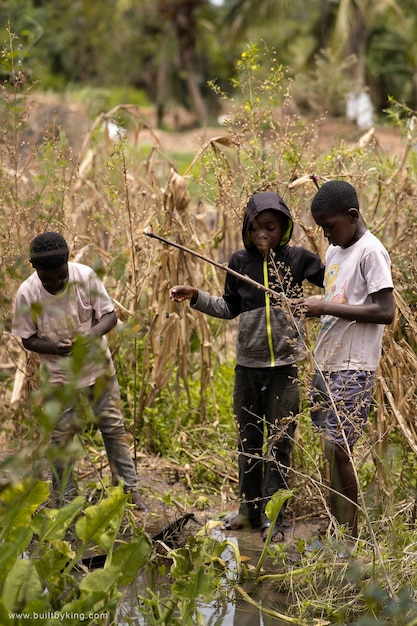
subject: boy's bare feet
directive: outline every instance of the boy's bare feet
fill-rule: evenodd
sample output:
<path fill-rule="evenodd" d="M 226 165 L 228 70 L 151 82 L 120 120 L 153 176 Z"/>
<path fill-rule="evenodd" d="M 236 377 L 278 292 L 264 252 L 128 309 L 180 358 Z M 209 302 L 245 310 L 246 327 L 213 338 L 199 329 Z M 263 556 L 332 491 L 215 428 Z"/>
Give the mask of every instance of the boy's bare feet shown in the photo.
<path fill-rule="evenodd" d="M 143 500 L 140 496 L 138 492 L 132 492 L 130 495 L 130 499 L 131 501 L 139 511 L 143 512 L 147 512 L 148 510 L 147 506 Z"/>
<path fill-rule="evenodd" d="M 275 525 L 273 529 L 270 541 L 271 541 L 271 544 L 284 542 L 285 539 L 283 530 L 279 526 Z M 270 524 L 265 524 L 262 528 L 262 538 L 264 542 L 267 540 L 269 533 L 270 528 Z"/>

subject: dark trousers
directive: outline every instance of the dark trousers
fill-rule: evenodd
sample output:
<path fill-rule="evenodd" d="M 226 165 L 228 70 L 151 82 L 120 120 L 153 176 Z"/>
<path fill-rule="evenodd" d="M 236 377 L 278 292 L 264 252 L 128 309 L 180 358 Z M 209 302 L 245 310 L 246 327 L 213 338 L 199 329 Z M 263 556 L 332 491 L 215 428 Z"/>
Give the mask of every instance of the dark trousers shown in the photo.
<path fill-rule="evenodd" d="M 299 407 L 299 390 L 296 365 L 260 369 L 243 367 L 238 365 L 235 369 L 234 402 L 234 412 L 238 432 L 240 513 L 246 517 L 254 524 L 260 517 L 262 524 L 268 523 L 268 519 L 265 514 L 265 506 L 273 494 L 280 489 L 288 488 L 287 480 L 293 439 Z M 282 523 L 283 509 L 277 522 Z"/>

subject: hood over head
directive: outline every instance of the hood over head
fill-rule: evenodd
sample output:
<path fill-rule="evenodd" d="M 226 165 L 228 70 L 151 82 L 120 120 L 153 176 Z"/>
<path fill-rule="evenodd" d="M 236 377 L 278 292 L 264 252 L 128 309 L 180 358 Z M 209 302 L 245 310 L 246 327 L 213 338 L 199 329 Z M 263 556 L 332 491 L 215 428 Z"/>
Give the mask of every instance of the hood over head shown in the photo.
<path fill-rule="evenodd" d="M 245 248 L 248 249 L 253 246 L 250 236 L 249 228 L 254 219 L 263 211 L 268 210 L 276 211 L 283 215 L 287 220 L 288 226 L 284 233 L 279 245 L 283 246 L 288 243 L 291 237 L 293 229 L 293 221 L 288 207 L 278 193 L 274 192 L 260 192 L 252 195 L 247 204 L 244 215 L 242 230 L 242 237 Z"/>

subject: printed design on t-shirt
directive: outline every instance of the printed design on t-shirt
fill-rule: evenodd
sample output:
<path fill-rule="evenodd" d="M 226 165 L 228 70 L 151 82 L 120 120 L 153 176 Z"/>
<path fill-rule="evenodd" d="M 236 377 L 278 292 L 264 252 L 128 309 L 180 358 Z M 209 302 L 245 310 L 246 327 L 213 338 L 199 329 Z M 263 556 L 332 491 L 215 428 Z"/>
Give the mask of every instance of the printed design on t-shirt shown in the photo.
<path fill-rule="evenodd" d="M 347 282 L 346 280 L 339 286 L 337 286 L 337 277 L 339 272 L 340 266 L 339 264 L 335 264 L 326 268 L 324 281 L 325 283 L 325 300 L 337 303 L 348 304 L 349 302 L 346 293 Z"/>

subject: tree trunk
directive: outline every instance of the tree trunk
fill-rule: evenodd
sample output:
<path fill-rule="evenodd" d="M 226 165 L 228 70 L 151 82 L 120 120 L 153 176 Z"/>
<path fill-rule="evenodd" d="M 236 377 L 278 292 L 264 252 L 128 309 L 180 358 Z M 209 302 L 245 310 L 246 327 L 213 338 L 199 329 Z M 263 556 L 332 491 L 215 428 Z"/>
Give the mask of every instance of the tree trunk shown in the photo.
<path fill-rule="evenodd" d="M 206 105 L 202 96 L 193 62 L 196 48 L 197 32 L 197 25 L 194 13 L 195 9 L 202 4 L 202 0 L 176 0 L 169 2 L 161 1 L 159 5 L 159 10 L 162 15 L 172 23 L 176 33 L 178 41 L 180 62 L 181 68 L 184 73 L 192 108 L 201 124 L 207 123 L 208 118 L 208 114 Z"/>
<path fill-rule="evenodd" d="M 351 54 L 355 55 L 357 61 L 352 70 L 353 72 L 353 77 L 357 88 L 360 90 L 365 87 L 367 82 L 366 77 L 365 61 L 366 41 L 367 33 L 366 26 L 362 12 L 358 6 L 354 3 L 353 16 L 353 21 L 351 30 L 349 36 L 347 55 Z"/>

